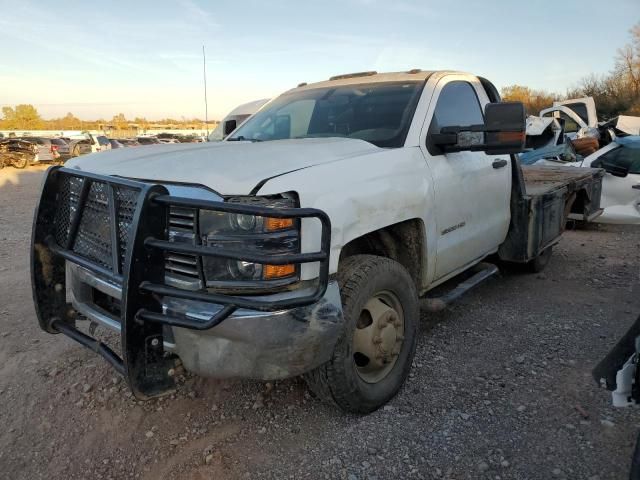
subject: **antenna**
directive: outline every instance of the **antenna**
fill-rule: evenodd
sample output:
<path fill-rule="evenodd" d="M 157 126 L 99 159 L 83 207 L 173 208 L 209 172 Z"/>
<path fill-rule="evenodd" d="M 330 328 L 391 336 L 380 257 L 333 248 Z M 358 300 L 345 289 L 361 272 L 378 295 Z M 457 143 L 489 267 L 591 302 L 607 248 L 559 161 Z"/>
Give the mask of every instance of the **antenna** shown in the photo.
<path fill-rule="evenodd" d="M 206 67 L 205 45 L 202 46 L 203 60 L 203 67 L 204 89 L 205 112 L 205 121 L 207 137 L 207 142 L 209 138 L 208 119 L 208 113 L 207 90 Z"/>

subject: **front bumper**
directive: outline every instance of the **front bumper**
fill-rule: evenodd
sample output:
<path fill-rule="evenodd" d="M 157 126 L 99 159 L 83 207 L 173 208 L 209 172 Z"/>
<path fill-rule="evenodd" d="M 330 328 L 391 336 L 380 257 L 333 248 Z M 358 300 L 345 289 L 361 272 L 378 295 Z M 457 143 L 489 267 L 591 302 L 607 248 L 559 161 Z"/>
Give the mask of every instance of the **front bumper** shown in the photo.
<path fill-rule="evenodd" d="M 273 312 L 263 312 L 245 309 L 238 309 L 223 322 L 207 331 L 167 326 L 164 333 L 164 347 L 166 351 L 177 354 L 187 370 L 202 376 L 217 378 L 248 378 L 264 380 L 275 380 L 303 374 L 329 360 L 343 324 L 342 310 L 339 289 L 336 281 L 330 281 L 323 297 L 316 303 L 303 307 Z M 117 332 L 121 332 L 120 319 L 106 311 L 94 302 L 95 291 L 120 303 L 122 296 L 121 287 L 98 277 L 87 270 L 67 261 L 67 302 L 86 319 Z M 173 298 L 164 298 L 162 310 L 169 315 L 205 322 L 219 311 L 221 307 L 207 303 Z"/>
<path fill-rule="evenodd" d="M 63 333 L 100 354 L 125 376 L 136 397 L 143 399 L 166 393 L 174 388 L 172 351 L 180 356 L 188 369 L 211 376 L 241 376 L 259 378 L 282 378 L 300 373 L 327 360 L 339 330 L 342 317 L 337 285 L 329 286 L 330 221 L 324 212 L 307 208 L 274 208 L 172 196 L 165 186 L 100 175 L 59 167 L 48 169 L 34 221 L 31 254 L 32 291 L 40 328 L 50 333 Z M 203 245 L 176 243 L 169 238 L 169 210 L 173 207 L 210 210 L 219 212 L 280 218 L 316 219 L 322 226 L 319 252 L 268 255 Z M 286 292 L 261 296 L 234 295 L 178 288 L 165 283 L 165 255 L 171 252 L 275 265 L 319 263 L 317 279 Z M 104 344 L 76 329 L 77 313 L 120 330 L 121 357 Z M 93 301 L 97 291 L 119 301 L 115 306 Z"/>

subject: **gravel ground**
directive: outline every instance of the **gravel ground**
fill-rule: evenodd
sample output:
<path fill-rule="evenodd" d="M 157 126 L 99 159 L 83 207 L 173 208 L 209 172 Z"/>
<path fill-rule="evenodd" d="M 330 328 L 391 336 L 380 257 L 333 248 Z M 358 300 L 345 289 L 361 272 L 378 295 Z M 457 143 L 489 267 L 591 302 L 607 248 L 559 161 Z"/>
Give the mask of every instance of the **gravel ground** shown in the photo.
<path fill-rule="evenodd" d="M 608 393 L 596 387 L 589 373 L 640 313 L 639 261 L 640 228 L 604 226 L 566 232 L 544 274 L 505 273 L 483 285 L 446 311 L 435 315 L 423 312 L 419 344 L 411 377 L 402 391 L 388 406 L 368 416 L 345 415 L 313 399 L 301 379 L 271 383 L 248 381 L 216 381 L 181 374 L 176 395 L 144 403 L 135 401 L 121 380 L 101 359 L 62 336 L 47 335 L 37 328 L 28 278 L 28 246 L 33 210 L 44 170 L 34 168 L 20 172 L 8 167 L 0 173 L 0 477 L 10 479 L 101 479 L 340 478 L 344 479 L 431 478 L 480 479 L 626 479 L 632 447 L 640 422 L 636 409 L 612 409 Z"/>

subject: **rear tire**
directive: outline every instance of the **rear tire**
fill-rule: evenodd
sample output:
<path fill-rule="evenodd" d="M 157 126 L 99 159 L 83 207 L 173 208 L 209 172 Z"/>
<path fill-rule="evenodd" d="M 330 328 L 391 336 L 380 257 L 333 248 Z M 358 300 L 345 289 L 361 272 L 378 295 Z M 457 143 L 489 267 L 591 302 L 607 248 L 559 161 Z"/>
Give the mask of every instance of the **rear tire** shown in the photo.
<path fill-rule="evenodd" d="M 549 262 L 552 254 L 552 245 L 542 252 L 535 258 L 527 263 L 528 270 L 532 273 L 539 273 L 543 271 Z"/>
<path fill-rule="evenodd" d="M 410 370 L 416 346 L 419 320 L 419 304 L 414 282 L 404 267 L 391 259 L 370 255 L 356 255 L 342 261 L 338 273 L 344 317 L 344 329 L 334 348 L 332 359 L 304 376 L 312 392 L 322 399 L 335 404 L 344 411 L 356 413 L 369 413 L 381 407 L 397 394 Z"/>

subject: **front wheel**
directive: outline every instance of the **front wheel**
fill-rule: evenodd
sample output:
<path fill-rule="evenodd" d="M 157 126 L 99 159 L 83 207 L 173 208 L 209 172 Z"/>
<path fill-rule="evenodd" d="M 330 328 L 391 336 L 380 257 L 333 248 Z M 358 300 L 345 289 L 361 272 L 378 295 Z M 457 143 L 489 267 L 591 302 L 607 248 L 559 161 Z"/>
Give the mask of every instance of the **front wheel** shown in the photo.
<path fill-rule="evenodd" d="M 336 404 L 345 411 L 357 413 L 369 413 L 387 403 L 400 389 L 410 369 L 416 346 L 419 318 L 418 298 L 413 281 L 404 267 L 398 263 L 387 258 L 369 255 L 356 255 L 343 261 L 339 268 L 338 275 L 343 307 L 344 329 L 334 349 L 332 357 L 328 362 L 304 376 L 309 386 L 319 398 Z"/>

